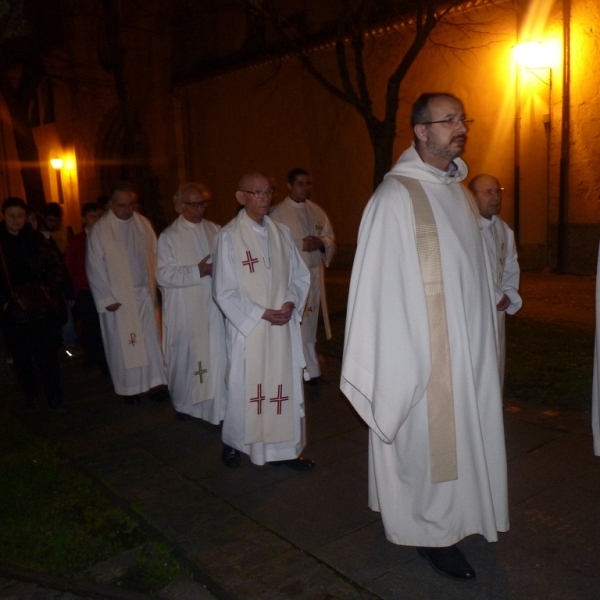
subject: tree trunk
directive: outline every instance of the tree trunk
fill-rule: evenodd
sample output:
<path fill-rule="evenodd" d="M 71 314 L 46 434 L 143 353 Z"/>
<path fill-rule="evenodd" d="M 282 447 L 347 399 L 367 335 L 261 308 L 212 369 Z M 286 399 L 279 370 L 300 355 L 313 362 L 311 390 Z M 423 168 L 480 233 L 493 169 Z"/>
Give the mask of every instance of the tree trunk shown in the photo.
<path fill-rule="evenodd" d="M 373 191 L 381 183 L 385 175 L 390 169 L 392 165 L 394 140 L 396 136 L 396 130 L 395 123 L 389 123 L 378 121 L 367 123 L 367 125 L 374 153 Z"/>

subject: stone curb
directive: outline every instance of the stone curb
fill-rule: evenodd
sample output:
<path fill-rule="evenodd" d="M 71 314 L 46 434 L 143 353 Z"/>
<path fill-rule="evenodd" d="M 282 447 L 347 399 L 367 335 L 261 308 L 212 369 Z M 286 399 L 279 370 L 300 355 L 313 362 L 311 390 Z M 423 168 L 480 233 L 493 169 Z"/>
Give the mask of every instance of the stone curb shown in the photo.
<path fill-rule="evenodd" d="M 74 581 L 33 570 L 6 564 L 0 562 L 0 576 L 24 582 L 33 583 L 43 587 L 98 599 L 103 600 L 154 600 L 156 596 L 129 591 L 99 583 Z"/>

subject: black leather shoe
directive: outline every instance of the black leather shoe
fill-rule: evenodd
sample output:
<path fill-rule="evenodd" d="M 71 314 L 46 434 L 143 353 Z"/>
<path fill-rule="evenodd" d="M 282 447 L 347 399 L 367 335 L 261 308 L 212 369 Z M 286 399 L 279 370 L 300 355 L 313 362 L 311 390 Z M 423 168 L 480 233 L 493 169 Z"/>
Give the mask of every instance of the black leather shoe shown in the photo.
<path fill-rule="evenodd" d="M 426 547 L 417 549 L 419 555 L 426 559 L 435 571 L 442 575 L 459 580 L 473 580 L 477 577 L 475 571 L 467 561 L 463 553 L 455 546 L 450 546 L 441 548 L 430 548 Z"/>
<path fill-rule="evenodd" d="M 223 444 L 223 447 L 221 455 L 221 459 L 224 465 L 230 468 L 236 468 L 240 466 L 241 460 L 239 451 L 230 446 Z"/>
<path fill-rule="evenodd" d="M 165 389 L 161 389 L 157 391 L 149 394 L 149 398 L 154 401 L 160 404 L 171 400 L 169 392 Z"/>
<path fill-rule="evenodd" d="M 175 411 L 175 416 L 178 421 L 188 421 L 195 420 L 193 416 L 189 414 L 177 411 Z"/>
<path fill-rule="evenodd" d="M 274 466 L 286 466 L 295 470 L 302 471 L 309 471 L 315 468 L 316 464 L 314 460 L 306 458 L 299 456 L 298 458 L 286 460 L 278 461 L 271 461 L 270 464 Z"/>
<path fill-rule="evenodd" d="M 141 403 L 141 399 L 140 395 L 136 394 L 134 395 L 124 396 L 125 403 L 129 405 L 137 405 Z"/>

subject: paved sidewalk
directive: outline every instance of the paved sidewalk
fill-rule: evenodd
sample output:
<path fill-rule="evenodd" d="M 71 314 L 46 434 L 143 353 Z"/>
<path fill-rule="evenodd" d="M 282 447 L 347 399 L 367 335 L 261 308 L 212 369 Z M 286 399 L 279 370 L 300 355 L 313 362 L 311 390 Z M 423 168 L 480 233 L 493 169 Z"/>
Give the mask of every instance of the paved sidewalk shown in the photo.
<path fill-rule="evenodd" d="M 458 583 L 439 576 L 410 548 L 395 546 L 385 540 L 379 515 L 367 509 L 367 430 L 338 390 L 340 359 L 327 355 L 323 367 L 327 384 L 308 389 L 306 402 L 309 445 L 304 454 L 316 460 L 319 467 L 312 473 L 298 473 L 285 468 L 255 467 L 245 457 L 239 470 L 228 470 L 220 462 L 220 429 L 198 421 L 176 422 L 172 408 L 145 400 L 140 406 L 128 406 L 113 395 L 109 380 L 82 374 L 77 363 L 67 365 L 65 376 L 67 414 L 38 413 L 27 418 L 33 428 L 62 449 L 67 458 L 93 475 L 194 564 L 215 598 L 247 600 L 403 599 L 596 600 L 600 595 L 600 501 L 600 459 L 594 457 L 587 413 L 563 413 L 557 418 L 540 414 L 541 409 L 507 402 L 506 423 L 512 529 L 492 545 L 475 535 L 460 544 L 479 575 L 476 582 Z M 563 284 L 572 289 L 575 283 L 547 275 L 538 279 L 525 277 L 523 289 L 531 288 L 531 303 L 538 305 L 536 317 L 590 327 L 589 306 L 593 306 L 593 278 L 575 278 L 580 288 L 574 317 L 568 294 L 563 296 L 562 308 L 544 312 Z M 347 276 L 333 272 L 333 284 L 347 285 Z"/>

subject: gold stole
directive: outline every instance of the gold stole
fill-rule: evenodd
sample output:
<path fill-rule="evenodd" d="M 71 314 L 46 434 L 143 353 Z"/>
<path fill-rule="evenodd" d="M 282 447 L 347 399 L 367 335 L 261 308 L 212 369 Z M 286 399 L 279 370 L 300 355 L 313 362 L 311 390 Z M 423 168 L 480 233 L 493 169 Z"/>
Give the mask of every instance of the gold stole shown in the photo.
<path fill-rule="evenodd" d="M 144 333 L 138 310 L 133 281 L 128 261 L 125 245 L 122 239 L 117 217 L 109 210 L 106 223 L 98 224 L 104 227 L 101 231 L 103 238 L 109 274 L 110 283 L 114 296 L 122 304 L 115 313 L 119 342 L 123 353 L 125 368 L 130 369 L 148 365 Z M 148 273 L 148 283 L 152 292 L 155 285 L 155 253 L 152 238 L 138 215 L 134 213 L 130 225 L 136 244 L 140 249 L 140 254 L 146 258 L 146 269 Z"/>
<path fill-rule="evenodd" d="M 426 388 L 430 455 L 431 483 L 439 483 L 458 479 L 455 422 L 450 351 L 440 247 L 436 223 L 429 200 L 419 180 L 402 176 L 394 175 L 397 180 L 405 186 L 409 193 L 412 205 L 415 222 L 417 248 L 427 305 L 431 353 L 431 375 Z"/>
<path fill-rule="evenodd" d="M 210 292 L 210 284 L 203 283 L 179 289 L 183 296 L 190 315 L 195 315 L 188 325 L 190 354 L 192 359 L 190 367 L 194 373 L 194 392 L 192 403 L 195 405 L 215 397 L 216 382 L 212 366 L 212 359 L 210 349 L 210 333 L 212 326 L 210 319 L 210 307 L 212 300 Z M 209 237 L 209 229 L 204 221 L 199 224 L 188 223 L 180 214 L 175 242 L 179 266 L 196 266 L 211 250 L 213 239 Z M 206 243 L 206 249 L 199 253 L 196 231 L 203 231 Z M 216 362 L 221 357 L 214 357 Z M 209 285 L 208 291 L 204 286 Z"/>

